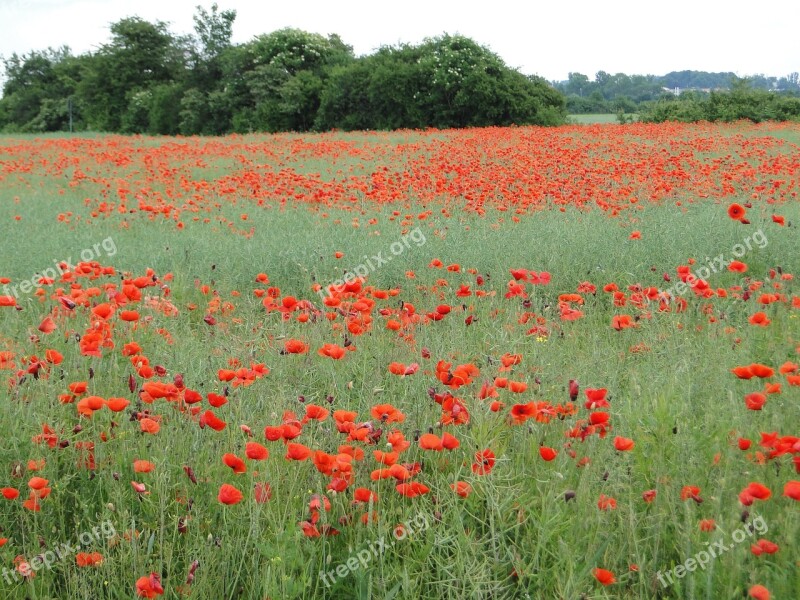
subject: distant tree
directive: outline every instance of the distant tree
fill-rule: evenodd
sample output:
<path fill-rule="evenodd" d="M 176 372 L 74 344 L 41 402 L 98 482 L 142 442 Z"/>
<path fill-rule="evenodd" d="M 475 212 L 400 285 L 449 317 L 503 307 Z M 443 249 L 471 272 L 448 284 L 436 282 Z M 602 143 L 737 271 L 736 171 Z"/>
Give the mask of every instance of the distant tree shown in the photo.
<path fill-rule="evenodd" d="M 710 72 L 685 70 L 686 71 L 670 72 L 661 78 L 662 85 L 671 89 L 675 88 L 688 89 L 692 88 L 697 89 L 727 89 L 732 78 L 735 78 L 735 74 L 731 72 L 726 72 L 714 73 Z"/>
<path fill-rule="evenodd" d="M 619 96 L 612 101 L 611 106 L 613 112 L 627 114 L 635 113 L 637 111 L 638 107 L 637 103 L 627 96 Z"/>
<path fill-rule="evenodd" d="M 626 95 L 630 96 L 633 101 L 637 103 L 655 99 L 662 93 L 662 86 L 655 76 L 651 75 L 631 75 L 630 80 L 631 88 Z"/>
<path fill-rule="evenodd" d="M 581 97 L 588 96 L 593 91 L 596 86 L 595 82 L 589 80 L 588 76 L 583 74 L 570 72 L 568 75 L 568 79 L 564 86 L 562 86 L 562 91 L 567 94 L 572 94 Z"/>
<path fill-rule="evenodd" d="M 611 79 L 611 75 L 605 71 L 601 70 L 596 73 L 595 77 L 595 81 L 601 90 L 608 84 Z"/>
<path fill-rule="evenodd" d="M 800 74 L 793 72 L 784 77 L 778 78 L 777 85 L 778 90 L 792 93 L 796 93 L 800 92 Z"/>
<path fill-rule="evenodd" d="M 640 120 L 652 122 L 673 121 L 719 121 L 728 122 L 745 119 L 755 122 L 767 120 L 800 120 L 800 99 L 760 89 L 753 89 L 750 79 L 734 77 L 731 81 L 731 89 L 726 91 L 713 91 L 708 94 L 693 92 L 683 93 L 677 98 L 664 99 L 646 106 L 640 111 Z"/>

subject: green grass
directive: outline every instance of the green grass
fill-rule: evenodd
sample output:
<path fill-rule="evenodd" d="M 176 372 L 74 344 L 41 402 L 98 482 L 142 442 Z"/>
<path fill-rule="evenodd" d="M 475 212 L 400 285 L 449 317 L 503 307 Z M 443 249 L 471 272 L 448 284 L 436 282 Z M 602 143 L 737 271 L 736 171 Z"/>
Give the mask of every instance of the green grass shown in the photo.
<path fill-rule="evenodd" d="M 106 559 L 99 568 L 77 568 L 71 556 L 23 583 L 0 582 L 1 598 L 133 598 L 135 580 L 152 572 L 161 573 L 166 598 L 177 598 L 192 560 L 199 560 L 190 598 L 741 598 L 751 584 L 762 583 L 778 598 L 795 598 L 800 588 L 796 542 L 800 533 L 798 503 L 780 496 L 785 482 L 798 478 L 787 455 L 758 466 L 735 446 L 739 435 L 758 442 L 762 431 L 796 436 L 800 418 L 800 388 L 785 385 L 759 413 L 745 409 L 743 395 L 761 389 L 761 383 L 736 380 L 729 369 L 757 361 L 774 367 L 798 358 L 800 311 L 781 301 L 763 308 L 732 296 L 708 301 L 690 297 L 683 313 L 614 306 L 604 284 L 669 287 L 662 275 L 694 258 L 730 256 L 735 246 L 761 228 L 769 243 L 745 254 L 749 277 L 766 282 L 770 268 L 800 274 L 796 229 L 771 223 L 772 205 L 756 202 L 747 227 L 726 217 L 726 202 L 658 203 L 614 219 L 597 209 L 544 210 L 512 220 L 513 212 L 478 215 L 458 210 L 459 200 L 451 200 L 448 217 L 431 199 L 407 198 L 413 215 L 431 207 L 431 217 L 404 225 L 391 217 L 396 204 L 345 211 L 294 205 L 270 209 L 220 196 L 207 225 L 185 210 L 181 232 L 171 219 L 112 213 L 83 224 L 108 181 L 150 195 L 137 180 L 146 163 L 101 167 L 84 151 L 73 154 L 101 180 L 70 187 L 68 176 L 46 175 L 41 168 L 5 175 L 0 193 L 1 274 L 17 282 L 112 237 L 115 252 L 103 251 L 97 260 L 137 277 L 152 267 L 180 313 L 172 318 L 139 306 L 153 321 L 134 328 L 114 319 L 114 347 L 98 358 L 79 355 L 76 339 L 90 324 L 88 311 L 80 306 L 47 337 L 35 329 L 58 301 L 24 294 L 20 311 L 0 307 L 0 350 L 13 349 L 22 358 L 55 347 L 66 358 L 46 376 L 3 388 L 0 427 L 3 437 L 0 484 L 23 490 L 19 502 L 0 501 L 0 536 L 11 540 L 0 549 L 1 565 L 10 569 L 17 554 L 32 559 L 46 545 L 69 542 L 107 520 L 139 537 L 92 544 Z M 418 479 L 432 490 L 412 500 L 398 495 L 390 481 L 370 481 L 374 449 L 386 450 L 387 424 L 378 446 L 366 446 L 351 488 L 366 487 L 380 495 L 374 507 L 353 507 L 351 490 L 328 494 L 332 507 L 319 518 L 342 532 L 336 536 L 307 539 L 300 529 L 313 494 L 322 494 L 330 480 L 310 464 L 285 461 L 281 442 L 264 442 L 264 426 L 279 424 L 286 409 L 302 415 L 304 403 L 357 411 L 359 422 L 369 420 L 371 406 L 388 401 L 407 415 L 398 427 L 412 443 L 399 462 L 423 464 Z M 339 362 L 319 357 L 316 348 L 345 338 L 325 318 L 304 324 L 266 311 L 254 292 L 261 271 L 281 293 L 321 303 L 311 285 L 335 281 L 342 272 L 389 248 L 414 226 L 425 234 L 425 244 L 412 244 L 368 277 L 371 286 L 400 289 L 400 295 L 377 301 L 370 332 L 350 337 L 358 349 Z M 222 393 L 216 373 L 234 359 L 267 364 L 271 373 L 247 387 L 230 388 L 229 403 L 214 412 L 229 424 L 222 432 L 210 431 L 161 400 L 145 406 L 127 389 L 132 366 L 120 350 L 135 339 L 153 364 L 165 366 L 168 382 L 179 372 L 190 389 Z M 765 537 L 781 546 L 775 555 L 754 557 L 747 541 L 664 589 L 655 577 L 742 528 L 738 493 L 752 481 L 764 482 L 774 495 L 749 509 L 770 527 Z M 441 408 L 429 398 L 428 388 L 445 389 L 433 374 L 438 361 L 475 364 L 482 371 L 476 382 L 455 392 L 471 411 L 470 424 L 444 428 L 460 439 L 460 448 L 440 453 L 419 450 L 413 436 L 430 431 L 440 433 Z M 419 142 L 423 133 L 386 139 L 357 135 L 307 138 L 311 145 L 346 139 L 380 157 L 311 155 L 296 166 L 335 179 L 402 165 L 385 158 L 399 144 Z M 157 436 L 141 434 L 130 410 L 116 415 L 103 408 L 89 420 L 58 400 L 69 382 L 84 380 L 102 398 L 122 396 L 164 418 Z M 506 413 L 515 402 L 567 403 L 570 378 L 581 383 L 578 416 L 510 427 Z M 608 388 L 612 429 L 606 438 L 568 439 L 564 434 L 586 416 L 584 388 Z M 326 586 L 321 577 L 420 514 L 428 525 Z M 388 330 L 378 309 L 399 310 L 402 300 L 424 314 L 447 302 L 454 309 L 445 319 L 414 327 L 409 341 Z M 30 472 L 20 479 L 10 477 L 12 463 L 44 458 L 52 492 L 36 513 L 21 506 Z M 220 460 L 225 452 L 244 456 L 244 424 L 271 452 L 266 463 L 247 461 L 248 473 L 235 475 Z M 526 394 L 500 390 L 505 410 L 497 414 L 476 397 L 482 383 L 502 374 L 529 384 Z M 333 454 L 346 441 L 330 420 L 306 424 L 298 442 Z M 551 272 L 549 286 L 527 287 L 531 303 L 505 296 L 510 268 Z M 558 295 L 572 292 L 585 280 L 597 285 L 597 295 L 585 294 L 584 317 L 573 322 L 559 320 Z M 193 180 L 218 178 L 235 168 L 237 158 L 211 153 L 203 166 L 192 166 Z M 475 450 L 493 449 L 498 461 L 490 476 L 475 475 L 469 467 Z M 95 440 L 97 469 L 76 469 L 75 442 Z M 469 268 L 484 276 L 493 296 L 459 298 L 454 293 L 462 283 L 481 290 Z M 215 499 L 221 483 L 232 483 L 246 494 L 243 502 L 226 508 Z M 546 318 L 551 335 L 527 335 L 520 318 L 528 311 Z M 47 423 L 69 447 L 51 449 L 32 440 Z M 309 355 L 280 355 L 285 338 L 301 338 L 312 346 Z M 420 372 L 402 379 L 386 372 L 389 362 L 420 363 Z M 211 327 L 203 321 L 213 296 L 231 304 Z M 708 278 L 715 289 L 736 286 L 743 276 L 725 271 Z M 503 353 L 521 353 L 523 361 L 511 374 L 498 371 Z M 591 574 L 595 566 L 613 570 L 618 583 L 602 588 Z M 612 315 L 640 315 L 637 328 L 614 331 Z M 253 501 L 252 487 L 269 481 L 274 497 L 262 505 Z M 699 485 L 703 504 L 679 499 L 683 485 Z M 767 328 L 749 326 L 747 317 L 762 308 L 773 321 Z M 459 479 L 474 486 L 469 498 L 458 498 L 448 486 Z M 637 442 L 631 452 L 616 452 L 611 442 L 617 434 Z M 136 475 L 130 466 L 136 458 L 156 463 L 153 473 Z M 800 222 L 797 202 L 778 207 L 789 223 Z M 458 273 L 428 267 L 434 258 L 463 267 Z M 601 493 L 617 499 L 616 510 L 598 510 Z M 540 444 L 560 451 L 551 463 L 539 458 Z M 85 287 L 120 283 L 118 274 L 84 283 Z M 719 527 L 712 533 L 700 532 L 698 522 L 710 517 Z M 281 160 L 249 153 L 245 156 L 259 165 Z M 798 295 L 796 280 L 783 282 L 782 294 Z M 136 495 L 130 481 L 146 483 L 148 495 Z M 72 224 L 57 223 L 57 215 L 73 210 Z M 640 496 L 647 489 L 659 490 L 652 505 Z M 171 139 L 141 141 L 156 151 Z M 379 517 L 373 525 L 359 522 L 372 509 Z M 163 191 L 178 174 L 150 185 Z M 232 232 L 230 224 L 255 232 L 250 237 Z M 184 465 L 192 466 L 199 483 L 186 478 Z M 786 156 L 792 148 L 780 147 L 771 152 Z M 143 294 L 164 296 L 156 286 Z M 185 161 L 177 151 L 172 166 Z M 643 239 L 628 239 L 635 228 Z"/>
<path fill-rule="evenodd" d="M 578 124 L 616 124 L 619 122 L 616 114 L 572 114 L 568 116 L 568 122 Z M 637 114 L 625 115 L 634 119 L 638 118 Z"/>

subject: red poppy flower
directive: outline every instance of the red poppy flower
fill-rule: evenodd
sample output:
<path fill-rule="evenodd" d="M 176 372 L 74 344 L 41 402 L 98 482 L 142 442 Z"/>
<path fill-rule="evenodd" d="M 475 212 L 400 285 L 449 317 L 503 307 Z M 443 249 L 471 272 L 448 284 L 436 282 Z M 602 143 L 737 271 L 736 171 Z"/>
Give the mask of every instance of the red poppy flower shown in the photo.
<path fill-rule="evenodd" d="M 750 587 L 748 591 L 748 595 L 755 600 L 770 600 L 770 593 L 768 589 L 762 585 L 757 584 Z"/>
<path fill-rule="evenodd" d="M 245 473 L 247 470 L 244 460 L 233 454 L 227 453 L 223 455 L 223 461 L 225 465 L 231 468 L 234 472 L 238 474 Z"/>
<path fill-rule="evenodd" d="M 218 494 L 218 501 L 223 504 L 230 505 L 234 505 L 240 502 L 243 498 L 243 493 L 234 486 L 227 484 L 223 484 L 220 488 Z"/>
<path fill-rule="evenodd" d="M 297 443 L 291 443 L 291 442 L 286 445 L 287 452 L 285 457 L 290 460 L 303 461 L 307 459 L 311 456 L 312 452 L 309 448 L 304 445 Z"/>
<path fill-rule="evenodd" d="M 643 499 L 646 503 L 650 503 L 654 501 L 657 495 L 657 490 L 653 489 L 646 491 L 642 493 L 642 497 Z"/>
<path fill-rule="evenodd" d="M 779 549 L 778 545 L 768 540 L 763 539 L 759 539 L 756 543 L 751 545 L 751 551 L 754 555 L 759 556 L 763 554 L 772 554 L 777 553 Z"/>
<path fill-rule="evenodd" d="M 729 207 L 727 212 L 729 217 L 734 220 L 740 221 L 745 218 L 746 213 L 746 209 L 741 205 L 737 203 L 732 203 Z"/>
<path fill-rule="evenodd" d="M 790 498 L 797 501 L 800 501 L 800 481 L 792 480 L 785 484 L 783 492 L 783 496 Z"/>
<path fill-rule="evenodd" d="M 605 569 L 600 568 L 596 568 L 592 570 L 594 576 L 602 585 L 607 586 L 612 584 L 616 582 L 614 574 L 610 571 Z"/>
<path fill-rule="evenodd" d="M 685 501 L 691 499 L 698 503 L 702 503 L 704 501 L 699 497 L 700 492 L 700 488 L 696 486 L 683 486 L 680 495 L 681 500 Z"/>
<path fill-rule="evenodd" d="M 272 498 L 272 492 L 271 487 L 269 483 L 261 482 L 257 482 L 254 487 L 254 498 L 257 503 L 261 504 L 266 502 Z"/>
<path fill-rule="evenodd" d="M 617 505 L 617 501 L 613 497 L 607 496 L 601 493 L 597 505 L 600 510 L 612 510 L 616 509 Z"/>
<path fill-rule="evenodd" d="M 154 470 L 156 466 L 152 462 L 144 460 L 135 460 L 133 464 L 134 472 L 139 473 L 148 473 Z"/>
<path fill-rule="evenodd" d="M 463 498 L 467 498 L 472 491 L 471 485 L 467 483 L 462 481 L 458 481 L 458 482 L 451 484 L 450 488 L 451 487 L 457 495 Z"/>
<path fill-rule="evenodd" d="M 443 447 L 441 438 L 431 433 L 427 433 L 420 436 L 419 445 L 421 449 L 426 450 L 442 451 Z"/>
<path fill-rule="evenodd" d="M 287 339 L 284 343 L 284 352 L 291 354 L 300 354 L 307 353 L 309 349 L 309 345 L 305 343 L 300 340 L 292 339 Z"/>
<path fill-rule="evenodd" d="M 5 488 L 0 488 L 0 492 L 5 499 L 9 500 L 13 500 L 19 497 L 20 493 L 18 489 L 7 487 L 3 487 Z"/>
<path fill-rule="evenodd" d="M 396 485 L 397 490 L 401 495 L 412 498 L 429 493 L 429 487 L 418 482 L 411 482 L 409 483 L 401 483 Z"/>
<path fill-rule="evenodd" d="M 354 491 L 354 502 L 367 503 L 371 501 L 374 503 L 378 501 L 378 495 L 374 492 L 366 488 L 356 488 Z"/>
<path fill-rule="evenodd" d="M 716 528 L 716 524 L 714 519 L 704 519 L 699 522 L 699 527 L 700 531 L 707 532 L 714 531 Z"/>
<path fill-rule="evenodd" d="M 750 372 L 756 377 L 761 378 L 768 378 L 774 376 L 774 369 L 765 365 L 757 363 L 752 363 L 749 367 Z"/>
<path fill-rule="evenodd" d="M 749 323 L 753 325 L 764 327 L 768 326 L 771 322 L 771 321 L 764 312 L 760 311 L 755 313 L 748 318 Z"/>
<path fill-rule="evenodd" d="M 394 423 L 392 422 L 402 423 L 405 419 L 405 415 L 400 411 L 390 404 L 379 404 L 371 408 L 371 413 L 372 417 L 385 423 Z"/>
<path fill-rule="evenodd" d="M 733 260 L 728 264 L 727 269 L 732 272 L 742 273 L 746 272 L 748 268 L 746 264 L 742 262 L 737 260 Z"/>
<path fill-rule="evenodd" d="M 139 578 L 136 583 L 136 590 L 137 596 L 151 599 L 164 594 L 164 590 L 160 582 L 160 576 L 156 573 L 152 573 L 148 576 L 144 576 Z"/>
<path fill-rule="evenodd" d="M 752 393 L 745 396 L 745 405 L 749 410 L 760 411 L 763 407 L 767 400 L 766 396 L 761 393 Z"/>
<path fill-rule="evenodd" d="M 539 446 L 539 452 L 540 456 L 544 461 L 548 462 L 553 460 L 557 457 L 558 453 L 555 449 L 549 447 L 543 446 Z"/>
<path fill-rule="evenodd" d="M 256 442 L 247 442 L 245 448 L 245 456 L 251 460 L 264 460 L 268 458 L 269 452 L 267 448 L 260 444 Z"/>
<path fill-rule="evenodd" d="M 211 410 L 207 410 L 202 416 L 200 421 L 201 427 L 205 425 L 216 431 L 222 431 L 226 426 L 226 422 L 218 418 Z"/>
<path fill-rule="evenodd" d="M 495 455 L 491 449 L 486 449 L 475 454 L 475 460 L 472 466 L 473 473 L 480 475 L 486 475 L 490 473 L 495 465 L 496 459 Z"/>
<path fill-rule="evenodd" d="M 616 450 L 621 451 L 628 451 L 634 448 L 635 442 L 631 439 L 618 436 L 614 438 L 614 446 Z"/>
<path fill-rule="evenodd" d="M 771 491 L 767 487 L 762 484 L 758 482 L 751 482 L 746 489 L 750 495 L 757 499 L 762 500 L 766 500 L 771 497 Z"/>
<path fill-rule="evenodd" d="M 335 360 L 338 360 L 344 357 L 346 350 L 336 344 L 330 343 L 325 343 L 318 351 L 319 356 L 326 356 Z"/>

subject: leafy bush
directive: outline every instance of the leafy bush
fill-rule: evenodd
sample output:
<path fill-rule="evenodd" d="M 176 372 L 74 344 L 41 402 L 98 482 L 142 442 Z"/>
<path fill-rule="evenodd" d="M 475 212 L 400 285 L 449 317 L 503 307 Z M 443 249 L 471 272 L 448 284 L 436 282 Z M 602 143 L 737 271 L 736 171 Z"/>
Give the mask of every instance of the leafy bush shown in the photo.
<path fill-rule="evenodd" d="M 505 65 L 498 56 L 466 37 L 446 35 L 423 42 L 420 46 L 405 45 L 383 48 L 373 55 L 359 59 L 333 73 L 323 93 L 316 124 L 317 129 L 386 129 L 431 127 L 444 128 L 497 125 L 526 124 L 553 125 L 563 123 L 566 114 L 564 97 L 539 77 L 527 77 Z"/>

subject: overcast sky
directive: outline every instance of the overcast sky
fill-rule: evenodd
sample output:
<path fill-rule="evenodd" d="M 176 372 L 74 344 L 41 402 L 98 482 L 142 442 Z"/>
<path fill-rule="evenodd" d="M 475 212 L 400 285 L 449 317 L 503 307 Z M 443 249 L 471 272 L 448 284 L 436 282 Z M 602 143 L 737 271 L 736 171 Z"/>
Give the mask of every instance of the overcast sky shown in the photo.
<path fill-rule="evenodd" d="M 218 0 L 221 9 L 237 9 L 233 42 L 249 41 L 253 36 L 289 26 L 324 34 L 337 33 L 360 54 L 369 53 L 381 45 L 420 41 L 445 32 L 465 34 L 500 55 L 506 63 L 528 74 L 538 74 L 549 80 L 565 80 L 570 71 L 592 76 L 598 71 L 661 75 L 676 70 L 732 71 L 740 76 L 758 73 L 781 76 L 800 69 L 800 4 L 795 0 L 726 1 L 712 0 L 666 0 L 662 2 L 623 0 L 521 1 L 493 0 L 480 2 L 470 1 L 407 0 L 403 2 L 309 0 L 272 2 L 268 0 Z M 67 45 L 77 54 L 95 49 L 109 39 L 108 24 L 135 14 L 151 22 L 166 21 L 174 34 L 191 33 L 196 4 L 211 7 L 208 0 L 0 0 L 0 56 Z"/>

